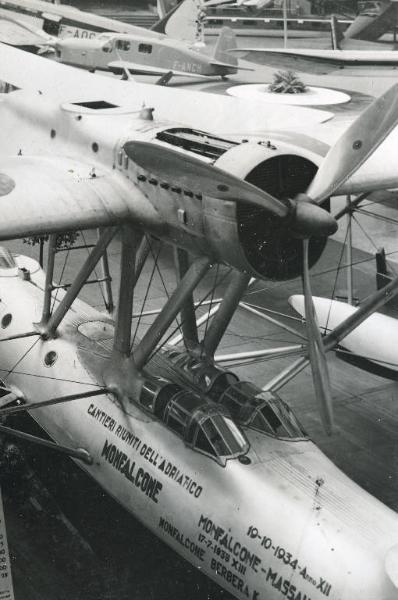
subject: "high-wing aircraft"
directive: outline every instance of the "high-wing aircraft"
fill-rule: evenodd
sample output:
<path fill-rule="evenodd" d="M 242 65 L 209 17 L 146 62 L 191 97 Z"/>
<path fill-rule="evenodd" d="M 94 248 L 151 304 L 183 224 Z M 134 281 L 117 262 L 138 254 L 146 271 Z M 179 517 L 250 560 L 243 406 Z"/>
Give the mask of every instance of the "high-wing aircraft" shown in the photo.
<path fill-rule="evenodd" d="M 29 48 L 43 45 L 43 33 L 51 37 L 89 39 L 94 38 L 104 32 L 127 33 L 133 35 L 141 35 L 144 28 L 97 15 L 64 4 L 54 4 L 40 0 L 3 0 L 0 5 L 0 41 L 15 46 Z M 170 8 L 168 4 L 158 3 L 159 12 L 163 17 L 150 29 L 145 29 L 146 36 L 157 39 L 159 34 L 166 34 L 173 38 L 195 42 L 197 35 L 197 22 L 198 6 L 194 0 L 189 0 Z"/>
<path fill-rule="evenodd" d="M 122 73 L 157 75 L 162 75 L 167 73 L 187 75 L 195 77 L 205 76 L 210 77 L 219 76 L 224 77 L 238 72 L 238 60 L 228 51 L 236 47 L 235 33 L 226 27 L 221 30 L 214 52 L 212 56 L 200 52 L 183 42 L 162 34 L 148 38 L 143 28 L 141 35 L 105 33 L 93 39 L 70 38 L 53 42 L 57 60 L 63 63 L 85 68 L 94 71 L 98 69 Z"/>
<path fill-rule="evenodd" d="M 58 61 L 94 71 L 98 69 L 111 71 L 122 74 L 128 78 L 130 74 L 161 75 L 186 75 L 196 77 L 210 77 L 219 76 L 224 77 L 238 72 L 238 59 L 228 52 L 236 47 L 235 35 L 231 29 L 222 28 L 212 56 L 202 53 L 197 47 L 199 31 L 197 21 L 200 5 L 196 0 L 183 0 L 177 7 L 170 10 L 160 22 L 159 31 L 178 31 L 178 37 L 173 37 L 169 34 L 134 26 L 134 32 L 123 33 L 111 31 L 90 36 L 61 36 L 61 29 L 58 36 L 48 34 L 48 28 L 42 30 L 28 23 L 7 15 L 7 11 L 3 10 L 3 21 L 0 17 L 0 40 L 1 38 L 1 24 L 8 26 L 13 34 L 12 45 L 29 46 L 28 41 L 42 50 L 52 49 Z M 89 19 L 96 17 L 87 13 Z M 23 30 L 27 35 L 21 37 Z M 193 26 L 196 32 L 193 36 Z"/>
<path fill-rule="evenodd" d="M 219 368 L 213 356 L 251 276 L 281 280 L 303 274 L 308 322 L 308 347 L 322 420 L 329 431 L 332 425 L 332 408 L 322 341 L 313 315 L 308 267 L 316 262 L 337 225 L 327 210 L 329 196 L 339 192 L 388 187 L 398 179 L 392 146 L 397 143 L 398 102 L 396 85 L 370 107 L 339 136 L 333 128 L 334 146 L 324 142 L 318 111 L 287 110 L 241 102 L 221 96 L 216 101 L 204 94 L 119 81 L 81 71 L 5 46 L 0 47 L 0 79 L 21 89 L 2 96 L 0 110 L 2 129 L 0 184 L 1 205 L 0 240 L 50 233 L 49 255 L 46 275 L 33 260 L 3 252 L 0 263 L 0 362 L 3 390 L 1 417 L 27 410 L 54 441 L 51 448 L 71 455 L 108 492 L 173 549 L 237 597 L 244 600 L 325 600 L 396 600 L 398 596 L 398 516 L 343 475 L 306 436 L 292 412 L 277 394 L 263 391 Z M 175 246 L 179 284 L 139 342 L 131 343 L 131 324 L 134 289 L 154 238 Z M 116 320 L 78 300 L 77 296 L 117 231 L 122 242 L 121 281 Z M 57 289 L 53 281 L 54 253 L 58 231 L 102 227 L 98 242 L 66 291 Z M 215 263 L 232 268 L 225 296 L 201 340 L 197 331 L 193 291 Z M 180 315 L 184 349 L 162 342 L 176 315 Z M 2 424 L 0 431 L 17 437 L 26 435 Z M 265 136 L 278 119 L 285 130 Z M 288 132 L 300 123 L 308 134 Z M 316 122 L 317 139 L 309 134 Z M 207 120 L 206 130 L 196 128 Z"/>

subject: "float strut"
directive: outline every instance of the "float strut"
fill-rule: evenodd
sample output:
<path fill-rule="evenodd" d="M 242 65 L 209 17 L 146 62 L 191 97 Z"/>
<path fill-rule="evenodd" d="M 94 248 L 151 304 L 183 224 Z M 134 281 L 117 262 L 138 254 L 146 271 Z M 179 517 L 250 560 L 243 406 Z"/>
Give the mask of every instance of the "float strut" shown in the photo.
<path fill-rule="evenodd" d="M 132 313 L 132 309 L 136 276 L 135 264 L 136 260 L 136 251 L 142 235 L 129 226 L 122 227 L 122 245 L 121 258 L 120 277 L 119 298 L 117 316 L 115 327 L 113 351 L 116 354 L 126 357 L 130 356 Z"/>
<path fill-rule="evenodd" d="M 225 291 L 223 299 L 216 314 L 214 316 L 202 343 L 205 356 L 213 357 L 224 334 L 246 290 L 250 280 L 250 275 L 235 271 Z"/>
<path fill-rule="evenodd" d="M 148 330 L 138 345 L 133 355 L 135 363 L 138 369 L 142 368 L 171 324 L 178 314 L 184 304 L 207 271 L 211 263 L 208 258 L 201 257 L 194 261 L 182 279 L 180 283 L 168 300 L 162 310 Z"/>
<path fill-rule="evenodd" d="M 184 343 L 188 350 L 198 347 L 199 343 L 194 303 L 193 300 L 193 295 L 191 292 L 187 297 L 181 308 L 181 325 Z M 188 270 L 190 265 L 188 252 L 180 248 L 175 248 L 174 253 L 178 283 L 179 283 Z"/>

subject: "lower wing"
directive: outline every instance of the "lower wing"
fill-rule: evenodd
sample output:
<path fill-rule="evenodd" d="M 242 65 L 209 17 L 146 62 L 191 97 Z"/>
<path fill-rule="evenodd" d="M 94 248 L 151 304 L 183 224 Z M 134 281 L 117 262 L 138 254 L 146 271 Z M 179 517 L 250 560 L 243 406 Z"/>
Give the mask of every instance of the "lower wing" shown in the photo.
<path fill-rule="evenodd" d="M 123 180 L 119 179 L 117 173 L 97 170 L 90 165 L 83 164 L 66 158 L 55 158 L 18 156 L 9 158 L 2 158 L 0 166 L 0 196 L 2 216 L 0 222 L 0 239 L 11 239 L 31 235 L 84 228 L 109 225 L 121 222 L 128 214 L 128 200 L 131 190 L 123 187 Z"/>

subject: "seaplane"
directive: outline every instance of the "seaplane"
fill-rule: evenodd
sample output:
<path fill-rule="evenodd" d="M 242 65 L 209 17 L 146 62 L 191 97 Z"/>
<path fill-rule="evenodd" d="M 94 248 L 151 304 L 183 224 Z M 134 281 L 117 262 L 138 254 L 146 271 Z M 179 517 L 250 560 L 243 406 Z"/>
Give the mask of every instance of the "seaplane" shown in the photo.
<path fill-rule="evenodd" d="M 0 182 L 2 217 L 0 224 L 0 241 L 35 235 L 50 235 L 46 272 L 32 259 L 2 251 L 0 261 L 0 360 L 2 387 L 0 432 L 68 454 L 116 500 L 174 550 L 240 600 L 252 600 L 396 600 L 398 596 L 398 516 L 343 474 L 311 441 L 288 405 L 272 390 L 265 391 L 221 368 L 213 357 L 251 277 L 281 281 L 303 274 L 309 346 L 301 360 L 310 360 L 321 418 L 328 432 L 333 428 L 333 410 L 323 345 L 312 305 L 309 269 L 320 258 L 328 238 L 338 226 L 328 211 L 328 198 L 334 194 L 389 187 L 398 179 L 392 146 L 397 143 L 398 103 L 396 85 L 379 98 L 348 126 L 344 123 L 332 145 L 320 139 L 333 120 L 315 111 L 256 105 L 221 96 L 216 100 L 203 93 L 121 81 L 65 66 L 7 46 L 0 46 L 0 78 L 13 87 L 0 100 L 2 130 Z M 154 239 L 174 247 L 178 284 L 140 340 L 131 339 L 132 307 L 144 260 Z M 121 283 L 114 317 L 83 302 L 77 296 L 116 235 L 121 241 Z M 69 286 L 61 290 L 54 281 L 54 260 L 57 235 L 84 228 L 101 228 L 99 239 Z M 205 275 L 217 265 L 230 269 L 226 292 L 203 335 L 199 335 L 193 295 Z M 22 411 L 32 415 L 48 437 L 29 436 L 3 420 Z M 179 315 L 183 344 L 168 344 L 169 329 Z M 349 334 L 358 322 L 351 320 L 340 335 Z M 277 120 L 282 124 L 279 132 L 269 133 Z M 306 134 L 293 130 L 304 126 Z"/>

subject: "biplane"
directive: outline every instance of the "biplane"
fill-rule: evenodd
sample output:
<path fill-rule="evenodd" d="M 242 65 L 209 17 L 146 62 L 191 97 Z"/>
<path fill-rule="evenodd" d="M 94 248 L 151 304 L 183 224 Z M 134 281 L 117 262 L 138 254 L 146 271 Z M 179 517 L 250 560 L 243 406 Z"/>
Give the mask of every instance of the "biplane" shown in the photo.
<path fill-rule="evenodd" d="M 0 104 L 2 131 L 0 182 L 1 209 L 0 236 L 1 242 L 31 235 L 50 234 L 46 273 L 32 260 L 3 251 L 0 262 L 0 360 L 2 376 L 1 418 L 26 410 L 53 441 L 32 437 L 3 423 L 0 432 L 46 445 L 73 458 L 115 499 L 179 554 L 234 595 L 244 600 L 275 599 L 392 600 L 398 597 L 398 516 L 343 474 L 306 435 L 295 415 L 274 389 L 263 390 L 218 366 L 213 357 L 251 277 L 284 280 L 303 274 L 309 345 L 299 367 L 310 362 L 321 418 L 329 433 L 333 425 L 333 409 L 325 357 L 325 342 L 320 336 L 312 305 L 309 270 L 317 261 L 338 224 L 328 211 L 328 197 L 337 194 L 396 186 L 397 174 L 392 147 L 397 143 L 398 101 L 395 85 L 346 128 L 318 112 L 241 103 L 237 99 L 120 81 L 81 71 L 2 45 L 0 49 L 0 79 L 19 89 L 3 94 Z M 154 239 L 174 246 L 179 283 L 142 337 L 132 341 L 131 326 L 133 301 L 145 258 Z M 115 235 L 121 239 L 120 284 L 117 309 L 114 318 L 77 298 Z M 59 232 L 101 227 L 100 237 L 69 287 L 61 291 L 54 282 L 54 250 Z M 230 267 L 227 289 L 203 336 L 199 337 L 193 293 L 214 264 Z M 184 345 L 171 345 L 166 342 L 170 326 L 179 317 Z M 341 339 L 360 323 L 359 316 L 340 325 L 330 338 Z M 368 314 L 381 299 L 376 296 L 367 305 Z M 278 118 L 282 128 L 271 133 Z"/>

